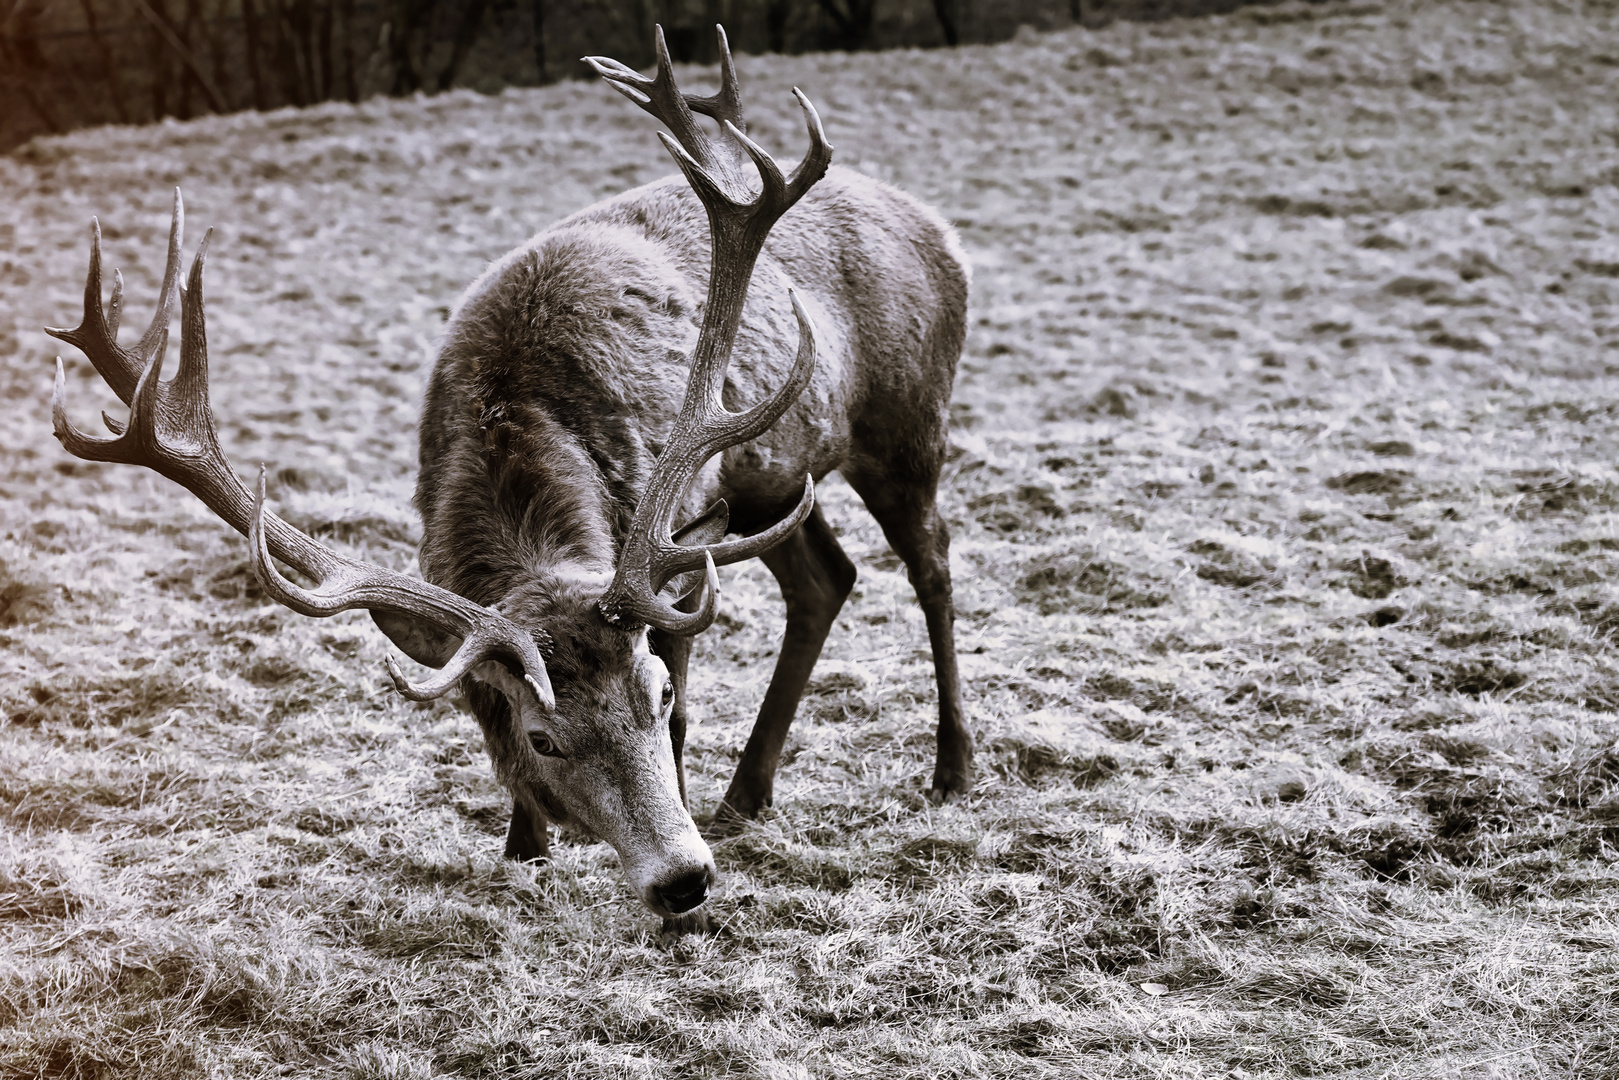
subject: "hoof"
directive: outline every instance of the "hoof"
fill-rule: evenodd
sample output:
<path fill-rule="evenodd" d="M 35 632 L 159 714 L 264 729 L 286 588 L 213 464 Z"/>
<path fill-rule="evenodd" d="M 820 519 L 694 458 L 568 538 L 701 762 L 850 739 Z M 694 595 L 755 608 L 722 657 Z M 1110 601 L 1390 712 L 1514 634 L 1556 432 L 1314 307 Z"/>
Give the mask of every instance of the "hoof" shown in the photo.
<path fill-rule="evenodd" d="M 962 802 L 972 790 L 972 782 L 970 773 L 961 773 L 957 772 L 943 775 L 935 774 L 932 785 L 926 790 L 925 797 L 930 804 L 936 806 Z"/>
<path fill-rule="evenodd" d="M 931 786 L 925 791 L 925 797 L 930 804 L 936 806 L 963 801 L 973 788 L 970 760 L 966 765 L 949 768 L 942 766 L 936 767 Z"/>
<path fill-rule="evenodd" d="M 661 935 L 665 942 L 672 942 L 687 935 L 710 935 L 713 931 L 713 925 L 706 910 L 696 910 L 671 918 L 664 918 Z"/>

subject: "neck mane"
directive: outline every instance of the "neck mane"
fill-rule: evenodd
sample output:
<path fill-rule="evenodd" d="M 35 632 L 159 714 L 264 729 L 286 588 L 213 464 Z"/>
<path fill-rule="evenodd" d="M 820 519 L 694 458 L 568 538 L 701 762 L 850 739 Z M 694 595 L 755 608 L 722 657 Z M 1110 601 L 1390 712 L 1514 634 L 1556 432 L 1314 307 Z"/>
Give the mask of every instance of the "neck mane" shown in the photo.
<path fill-rule="evenodd" d="M 622 534 L 634 506 L 626 509 L 583 441 L 544 406 L 528 403 L 487 409 L 481 419 L 482 446 L 465 446 L 438 470 L 436 506 L 423 506 L 424 534 L 420 557 L 424 577 L 480 603 L 494 606 L 515 592 L 555 595 L 598 581 L 603 590 L 611 579 Z"/>

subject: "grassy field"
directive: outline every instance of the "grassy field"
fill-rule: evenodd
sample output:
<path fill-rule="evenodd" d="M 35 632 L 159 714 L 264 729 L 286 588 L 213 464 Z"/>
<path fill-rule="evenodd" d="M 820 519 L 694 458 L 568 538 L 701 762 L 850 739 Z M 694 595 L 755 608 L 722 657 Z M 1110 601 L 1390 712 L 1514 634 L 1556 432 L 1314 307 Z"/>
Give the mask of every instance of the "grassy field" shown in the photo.
<path fill-rule="evenodd" d="M 76 322 L 91 214 L 100 215 L 136 327 L 155 295 L 170 187 L 184 186 L 194 232 L 216 226 L 209 274 L 213 395 L 224 441 L 244 474 L 269 461 L 277 506 L 337 546 L 404 569 L 413 561 L 414 420 L 436 333 L 458 291 L 489 260 L 564 213 L 669 171 L 646 118 L 592 83 L 92 131 L 30 144 L 0 167 L 0 892 L 0 1075 L 7 1077 L 882 1077 L 1619 1077 L 1619 670 L 1610 647 L 1619 604 L 1619 10 L 1612 4 L 1388 2 L 1265 8 L 1216 19 L 1023 36 L 1004 47 L 742 60 L 755 137 L 780 153 L 802 146 L 789 86 L 818 102 L 840 159 L 926 197 L 958 224 L 977 276 L 944 502 L 953 525 L 964 686 L 979 740 L 979 783 L 964 805 L 928 807 L 934 697 L 925 633 L 899 563 L 846 486 L 829 481 L 822 500 L 862 573 L 793 730 L 771 813 L 716 848 L 715 935 L 663 942 L 604 846 L 564 841 L 541 867 L 500 860 L 506 809 L 471 720 L 450 701 L 416 707 L 385 689 L 385 641 L 362 615 L 303 621 L 258 594 L 241 540 L 160 477 L 68 460 L 49 434 L 52 343 L 37 328 Z M 783 618 L 772 581 L 752 564 L 722 572 L 723 616 L 697 647 L 688 760 L 699 822 L 712 815 L 761 697 Z M 83 426 L 116 401 L 69 355 L 70 410 Z"/>

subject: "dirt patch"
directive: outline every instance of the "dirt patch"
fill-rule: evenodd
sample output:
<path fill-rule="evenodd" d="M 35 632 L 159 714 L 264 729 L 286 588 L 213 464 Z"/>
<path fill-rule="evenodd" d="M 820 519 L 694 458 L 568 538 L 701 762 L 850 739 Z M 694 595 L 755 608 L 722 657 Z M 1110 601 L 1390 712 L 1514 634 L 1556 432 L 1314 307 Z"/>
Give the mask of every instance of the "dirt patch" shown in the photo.
<path fill-rule="evenodd" d="M 1282 582 L 1273 561 L 1230 549 L 1212 540 L 1199 540 L 1187 549 L 1189 554 L 1201 557 L 1195 572 L 1200 579 L 1232 588 L 1246 588 L 1258 585 L 1279 586 Z"/>
<path fill-rule="evenodd" d="M 0 629 L 40 622 L 50 615 L 60 594 L 60 587 L 36 578 L 24 572 L 10 570 L 4 561 L 0 559 Z"/>
<path fill-rule="evenodd" d="M 1340 490 L 1349 495 L 1386 495 L 1401 491 L 1411 480 L 1411 474 L 1403 470 L 1359 470 L 1329 478 L 1324 483 L 1328 489 Z"/>
<path fill-rule="evenodd" d="M 1118 772 L 1122 766 L 1117 758 L 1109 754 L 1077 755 L 1048 744 L 1027 741 L 1010 737 L 1001 737 L 987 747 L 994 760 L 1002 762 L 1002 772 L 1032 786 L 1056 779 L 1066 780 L 1081 788 L 1093 786 L 1104 782 Z"/>
<path fill-rule="evenodd" d="M 1461 660 L 1450 667 L 1449 671 L 1437 681 L 1437 686 L 1474 697 L 1511 691 L 1524 685 L 1529 677 L 1495 657 L 1485 657 Z"/>
<path fill-rule="evenodd" d="M 95 679 L 78 676 L 63 676 L 35 682 L 4 694 L 7 723 L 29 727 L 60 725 L 81 729 L 103 724 L 139 730 L 178 711 L 188 714 L 200 708 L 230 708 L 228 700 L 201 687 L 197 674 L 154 664 L 141 673 Z"/>
<path fill-rule="evenodd" d="M 1036 556 L 1028 560 L 1016 586 L 1018 601 L 1032 605 L 1043 614 L 1077 614 L 1157 608 L 1168 602 L 1160 582 L 1132 572 L 1129 568 L 1107 559 L 1092 549 L 1080 548 Z"/>

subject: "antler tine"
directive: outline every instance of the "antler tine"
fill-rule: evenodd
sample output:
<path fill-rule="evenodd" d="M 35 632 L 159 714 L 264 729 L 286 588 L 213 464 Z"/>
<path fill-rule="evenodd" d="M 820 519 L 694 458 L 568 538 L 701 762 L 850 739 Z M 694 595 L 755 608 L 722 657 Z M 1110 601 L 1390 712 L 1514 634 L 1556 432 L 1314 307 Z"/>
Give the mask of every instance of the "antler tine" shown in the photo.
<path fill-rule="evenodd" d="M 631 73 L 621 65 L 592 63 L 613 85 L 669 126 L 673 136 L 659 134 L 708 213 L 712 247 L 710 280 L 704 319 L 693 354 L 687 392 L 678 419 L 646 487 L 623 546 L 614 580 L 601 603 L 605 615 L 617 621 L 638 620 L 675 633 L 694 633 L 709 624 L 697 617 L 714 605 L 712 587 L 699 613 L 683 613 L 659 595 L 671 578 L 704 563 L 739 561 L 768 549 L 798 527 L 813 508 L 814 480 L 807 477 L 804 493 L 792 514 L 761 534 L 704 547 L 682 547 L 671 536 L 672 518 L 697 471 L 716 453 L 762 434 L 791 406 L 811 380 L 816 352 L 813 324 L 795 294 L 791 299 L 800 330 L 800 347 L 788 380 L 764 401 L 737 415 L 726 410 L 720 399 L 753 269 L 770 229 L 827 170 L 832 151 L 813 105 L 796 89 L 810 139 L 810 150 L 788 180 L 771 157 L 745 134 L 742 127 L 740 94 L 725 38 L 721 30 L 722 86 L 710 99 L 681 94 L 675 84 L 661 27 L 655 39 L 660 65 L 654 79 Z M 761 182 L 758 194 L 752 194 L 733 170 L 715 168 L 723 159 L 693 119 L 693 109 L 718 118 L 725 131 L 753 162 Z"/>
<path fill-rule="evenodd" d="M 410 682 L 391 655 L 385 658 L 386 667 L 395 688 L 402 696 L 415 701 L 426 701 L 440 697 L 452 690 L 473 667 L 490 660 L 498 660 L 507 653 L 508 647 L 502 632 L 492 627 L 479 626 L 471 633 L 441 670 L 420 682 Z M 541 705 L 549 711 L 556 708 L 555 694 L 545 666 L 535 649 L 529 661 L 522 662 L 522 678 Z"/>
<path fill-rule="evenodd" d="M 704 96 L 685 94 L 686 103 L 691 110 L 722 122 L 728 121 L 739 131 L 745 133 L 747 129 L 734 62 L 723 26 L 715 26 L 721 78 L 721 88 L 714 95 Z"/>
<path fill-rule="evenodd" d="M 320 617 L 355 608 L 409 616 L 461 639 L 461 647 L 440 674 L 418 685 L 407 682 L 390 659 L 390 671 L 401 691 L 418 700 L 446 693 L 471 666 L 492 658 L 522 671 L 541 704 L 553 709 L 555 700 L 539 649 L 543 641 L 497 612 L 432 584 L 339 555 L 265 510 L 263 469 L 254 495 L 242 484 L 221 450 L 209 400 L 203 274 L 209 236 L 199 245 L 181 301 L 180 367 L 173 382 L 162 383 L 161 374 L 178 271 L 178 245 L 183 213 L 177 193 L 163 300 L 135 355 L 111 345 L 111 351 L 92 352 L 111 340 L 99 306 L 99 244 L 93 246 L 84 325 L 56 335 L 82 349 L 131 408 L 125 425 L 107 418 L 113 438 L 92 437 L 76 428 L 66 416 L 65 370 L 59 357 L 53 394 L 53 428 L 69 453 L 88 460 L 143 465 L 184 486 L 234 529 L 249 537 L 256 574 L 270 597 L 301 613 Z M 113 381 L 124 373 L 122 366 L 103 367 L 112 358 L 142 361 L 132 385 L 121 391 Z M 317 582 L 313 591 L 299 587 L 276 570 L 272 556 Z"/>
<path fill-rule="evenodd" d="M 90 264 L 84 296 L 83 313 L 79 326 L 71 329 L 45 328 L 45 332 L 79 349 L 91 362 L 120 400 L 128 404 L 142 373 L 154 355 L 164 347 L 177 290 L 182 248 L 184 213 L 180 192 L 176 188 L 171 216 L 168 248 L 158 310 L 133 351 L 120 348 L 116 342 L 122 303 L 123 282 L 121 272 L 115 271 L 110 313 L 104 312 L 101 299 L 102 273 L 101 231 L 98 219 L 93 218 Z"/>
<path fill-rule="evenodd" d="M 389 603 L 388 592 L 397 590 L 397 581 L 377 568 L 338 557 L 334 571 L 318 590 L 306 590 L 286 578 L 275 566 L 266 537 L 265 470 L 261 464 L 255 494 L 254 511 L 249 534 L 252 563 L 257 580 L 272 599 L 294 611 L 310 617 L 327 617 L 359 607 L 398 610 L 400 603 Z M 547 708 L 555 708 L 555 697 L 545 666 L 532 635 L 510 634 L 497 619 L 475 622 L 452 657 L 437 674 L 416 684 L 407 679 L 391 656 L 386 659 L 387 669 L 398 692 L 414 701 L 426 701 L 443 695 L 453 688 L 473 665 L 489 660 L 516 660 L 537 699 Z"/>
<path fill-rule="evenodd" d="M 121 270 L 115 269 L 113 288 L 107 310 L 106 322 L 108 329 L 108 336 L 115 342 L 119 326 L 121 312 L 123 289 L 123 281 Z M 99 241 L 99 222 L 94 222 L 96 231 L 96 240 Z M 99 242 L 95 245 L 99 249 Z M 99 250 L 95 253 L 99 257 Z"/>
<path fill-rule="evenodd" d="M 706 141 L 697 129 L 686 96 L 680 93 L 674 82 L 672 65 L 661 24 L 655 26 L 654 44 L 657 67 L 655 75 L 648 77 L 611 58 L 603 57 L 585 57 L 584 61 L 621 93 L 671 129 L 690 153 L 708 164 Z"/>
<path fill-rule="evenodd" d="M 715 559 L 708 549 L 698 549 L 705 575 L 699 585 L 703 596 L 695 612 L 682 612 L 672 604 L 661 601 L 653 590 L 638 598 L 648 611 L 658 616 L 658 622 L 646 621 L 670 634 L 680 636 L 695 635 L 710 626 L 717 615 L 718 583 Z"/>
<path fill-rule="evenodd" d="M 792 91 L 801 106 L 810 140 L 810 149 L 793 173 L 788 182 L 788 206 L 795 204 L 807 190 L 822 178 L 831 163 L 834 148 L 827 139 L 818 112 L 805 94 L 795 86 Z"/>
<path fill-rule="evenodd" d="M 655 27 L 656 75 L 648 77 L 606 57 L 586 57 L 584 61 L 626 97 L 663 123 L 697 167 L 716 181 L 726 202 L 740 204 L 748 197 L 747 180 L 735 148 L 713 140 L 698 126 L 694 114 L 701 113 L 744 132 L 746 128 L 737 76 L 723 28 L 716 26 L 721 57 L 721 87 L 716 94 L 705 96 L 681 92 L 674 80 L 673 66 L 661 25 Z"/>
<path fill-rule="evenodd" d="M 182 256 L 184 224 L 184 206 L 180 189 L 175 187 L 165 268 L 160 294 L 160 304 L 131 358 L 144 366 L 154 351 L 163 347 L 166 343 L 179 281 Z"/>
<path fill-rule="evenodd" d="M 707 438 L 698 444 L 701 450 L 716 446 L 711 452 L 754 438 L 769 429 L 800 395 L 813 375 L 816 353 L 815 329 L 794 290 L 789 289 L 789 298 L 799 325 L 800 345 L 790 377 L 770 396 L 742 414 L 731 414 L 714 402 L 704 425 Z M 705 546 L 717 565 L 726 565 L 754 557 L 781 542 L 809 516 L 814 504 L 814 477 L 806 476 L 805 490 L 791 514 L 759 533 Z M 660 592 L 669 579 L 700 564 L 694 549 L 678 545 L 672 536 L 658 535 L 651 578 Z M 670 517 L 658 519 L 666 525 L 672 518 L 673 507 L 669 508 Z"/>
<path fill-rule="evenodd" d="M 581 59 L 607 81 L 609 85 L 633 102 L 646 110 L 650 102 L 650 97 L 639 88 L 651 86 L 653 80 L 616 60 L 606 57 L 588 56 Z"/>
<path fill-rule="evenodd" d="M 204 306 L 203 273 L 212 228 L 208 228 L 193 260 L 186 287 L 181 297 L 181 333 L 179 366 L 170 388 L 172 398 L 180 414 L 174 417 L 175 427 L 182 431 L 206 432 L 208 445 L 217 451 L 217 430 L 210 405 L 207 359 L 207 336 Z"/>

